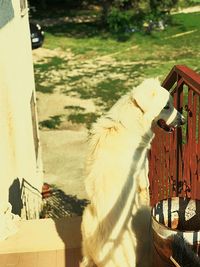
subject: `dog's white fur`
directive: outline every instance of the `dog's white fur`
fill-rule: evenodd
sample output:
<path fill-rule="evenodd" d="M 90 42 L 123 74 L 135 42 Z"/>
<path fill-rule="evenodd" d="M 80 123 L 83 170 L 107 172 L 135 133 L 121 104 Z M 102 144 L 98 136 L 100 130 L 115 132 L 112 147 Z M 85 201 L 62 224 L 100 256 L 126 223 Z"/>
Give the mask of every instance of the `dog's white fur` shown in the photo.
<path fill-rule="evenodd" d="M 175 119 L 178 113 L 173 107 L 168 110 L 161 112 L 170 99 L 168 91 L 161 87 L 159 81 L 155 79 L 148 79 L 119 100 L 104 117 L 100 118 L 93 127 L 90 138 L 89 147 L 89 156 L 87 169 L 88 175 L 85 183 L 88 196 L 90 203 L 85 209 L 82 222 L 83 252 L 83 260 L 80 266 L 87 267 L 136 267 L 150 266 L 151 259 L 150 243 L 151 245 L 149 196 L 148 165 L 147 154 L 153 137 L 152 126 L 157 119 L 162 115 L 169 125 Z"/>

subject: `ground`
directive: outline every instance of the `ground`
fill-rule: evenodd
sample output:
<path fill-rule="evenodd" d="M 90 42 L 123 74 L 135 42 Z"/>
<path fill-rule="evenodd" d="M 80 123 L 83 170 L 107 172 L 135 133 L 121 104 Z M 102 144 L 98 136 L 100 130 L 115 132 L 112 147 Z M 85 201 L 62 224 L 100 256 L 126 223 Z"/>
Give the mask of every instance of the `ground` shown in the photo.
<path fill-rule="evenodd" d="M 45 170 L 44 177 L 45 182 L 56 185 L 56 186 L 64 191 L 68 195 L 76 195 L 80 199 L 86 198 L 83 181 L 84 179 L 84 168 L 85 154 L 87 146 L 86 141 L 87 132 L 84 130 L 55 130 L 53 131 L 40 131 L 40 137 L 42 146 L 44 170 Z"/>
<path fill-rule="evenodd" d="M 57 129 L 50 130 L 44 127 L 40 131 L 40 137 L 42 150 L 44 169 L 44 182 L 55 185 L 62 190 L 68 195 L 76 195 L 78 199 L 83 199 L 87 197 L 84 188 L 84 168 L 85 156 L 87 148 L 87 130 L 84 125 L 74 124 L 65 120 Z M 64 94 L 57 87 L 53 94 L 37 92 L 37 98 L 38 116 L 40 122 L 47 120 L 52 116 L 58 116 L 69 113 L 65 106 L 76 106 L 82 107 L 89 111 L 95 111 L 95 106 L 91 100 L 83 100 L 77 97 L 71 97 Z M 64 53 L 59 50 L 54 51 L 44 48 L 33 50 L 33 60 L 35 64 L 42 59 L 60 55 L 68 56 L 68 53 Z M 60 74 L 55 72 L 55 76 Z"/>
<path fill-rule="evenodd" d="M 87 148 L 87 134 L 92 122 L 105 111 L 122 95 L 143 79 L 147 77 L 157 76 L 162 80 L 175 64 L 185 64 L 197 71 L 200 71 L 200 65 L 196 59 L 199 55 L 198 45 L 199 41 L 199 6 L 186 11 L 197 12 L 186 18 L 185 14 L 176 16 L 174 26 L 162 32 L 157 32 L 151 36 L 134 35 L 132 39 L 127 42 L 119 42 L 110 38 L 105 38 L 96 32 L 92 25 L 87 25 L 89 32 L 94 35 L 82 36 L 80 30 L 86 29 L 82 19 L 74 22 L 74 33 L 68 28 L 69 24 L 65 16 L 59 20 L 48 20 L 49 25 L 54 24 L 46 28 L 46 42 L 43 47 L 33 51 L 37 97 L 38 114 L 40 125 L 40 136 L 43 152 L 44 172 L 44 181 L 57 186 L 67 195 L 76 195 L 78 199 L 87 198 L 84 188 L 84 165 Z"/>

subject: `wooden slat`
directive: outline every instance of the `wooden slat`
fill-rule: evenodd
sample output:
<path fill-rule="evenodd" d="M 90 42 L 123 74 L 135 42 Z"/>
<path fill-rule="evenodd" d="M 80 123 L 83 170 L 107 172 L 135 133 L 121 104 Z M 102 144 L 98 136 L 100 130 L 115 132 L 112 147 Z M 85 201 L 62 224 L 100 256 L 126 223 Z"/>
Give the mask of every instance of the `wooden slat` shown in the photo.
<path fill-rule="evenodd" d="M 81 260 L 81 249 L 79 248 L 71 248 L 73 249 L 61 250 L 44 251 L 38 252 L 14 253 L 10 254 L 0 254 L 0 266 L 3 267 L 79 267 L 79 264 Z"/>
<path fill-rule="evenodd" d="M 176 162 L 176 166 L 177 170 L 176 171 L 176 179 L 178 178 L 177 184 L 178 188 L 177 189 L 177 195 L 181 194 L 181 185 L 183 182 L 183 174 L 182 170 L 183 170 L 182 162 L 181 157 L 182 159 L 182 130 L 180 126 L 178 129 L 177 127 L 176 144 L 176 153 L 177 157 Z M 183 80 L 181 76 L 180 78 L 178 74 L 177 79 L 177 90 L 176 88 L 177 93 L 177 97 L 176 101 L 177 101 L 175 106 L 179 112 L 183 107 Z"/>
<path fill-rule="evenodd" d="M 6 267 L 6 264 L 8 256 L 7 254 L 2 254 L 4 255 L 0 255 L 0 266 L 4 267 L 5 265 Z"/>
<path fill-rule="evenodd" d="M 21 267 L 38 267 L 38 254 L 40 254 L 36 252 L 34 253 L 28 252 L 30 253 L 23 253 L 19 254 L 20 259 L 19 262 L 18 266 Z"/>
<path fill-rule="evenodd" d="M 193 97 L 192 114 L 192 139 L 191 144 L 192 142 L 191 152 L 192 164 L 191 164 L 192 182 L 192 188 L 193 198 L 196 198 L 197 194 L 197 157 L 197 148 L 196 137 L 197 121 L 196 119 L 197 115 L 197 99 L 198 95 L 193 91 Z"/>
<path fill-rule="evenodd" d="M 38 253 L 38 267 L 55 267 L 56 265 L 56 251 L 45 251 Z"/>
<path fill-rule="evenodd" d="M 6 260 L 6 265 L 5 265 L 6 267 L 9 266 L 15 266 L 19 265 L 20 257 L 20 255 L 16 253 L 12 253 L 14 254 L 8 254 Z"/>
<path fill-rule="evenodd" d="M 56 266 L 59 267 L 59 266 L 66 267 L 65 265 L 67 264 L 65 264 L 66 260 L 66 256 L 67 254 L 65 250 L 57 250 L 56 253 Z"/>

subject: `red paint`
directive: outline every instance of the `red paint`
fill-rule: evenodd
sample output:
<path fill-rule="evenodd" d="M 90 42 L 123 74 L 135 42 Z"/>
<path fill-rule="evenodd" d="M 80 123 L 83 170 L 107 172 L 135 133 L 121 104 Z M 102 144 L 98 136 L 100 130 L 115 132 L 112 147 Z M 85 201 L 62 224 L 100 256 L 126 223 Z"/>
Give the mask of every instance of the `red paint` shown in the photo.
<path fill-rule="evenodd" d="M 174 105 L 179 111 L 184 110 L 184 115 L 187 115 L 186 132 L 185 137 L 181 128 L 177 128 L 171 135 L 159 129 L 156 130 L 156 136 L 152 143 L 152 148 L 149 155 L 149 165 L 150 169 L 149 173 L 151 200 L 151 204 L 153 205 L 162 199 L 174 196 L 190 197 L 200 199 L 200 75 L 187 67 L 180 65 L 175 65 L 161 85 L 172 92 L 171 93 L 174 99 Z M 187 90 L 183 90 L 186 86 Z M 185 143 L 183 143 L 184 137 L 185 139 Z"/>

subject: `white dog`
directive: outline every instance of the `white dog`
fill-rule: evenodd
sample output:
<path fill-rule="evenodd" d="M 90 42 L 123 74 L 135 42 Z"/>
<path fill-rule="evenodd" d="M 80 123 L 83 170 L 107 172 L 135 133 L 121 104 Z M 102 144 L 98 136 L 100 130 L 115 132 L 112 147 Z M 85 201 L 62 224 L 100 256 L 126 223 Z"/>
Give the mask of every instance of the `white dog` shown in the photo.
<path fill-rule="evenodd" d="M 80 266 L 87 267 L 135 267 L 150 266 L 151 250 L 150 218 L 149 197 L 148 164 L 147 154 L 152 140 L 154 136 L 152 129 L 156 123 L 167 131 L 173 131 L 175 126 L 183 124 L 183 116 L 172 106 L 172 99 L 168 91 L 161 87 L 159 81 L 155 79 L 148 79 L 119 100 L 104 117 L 100 118 L 94 126 L 91 132 L 90 145 L 90 151 L 88 163 L 88 173 L 86 181 L 86 189 L 90 203 L 86 208 L 83 215 L 82 228 L 82 234 L 83 260 Z"/>

